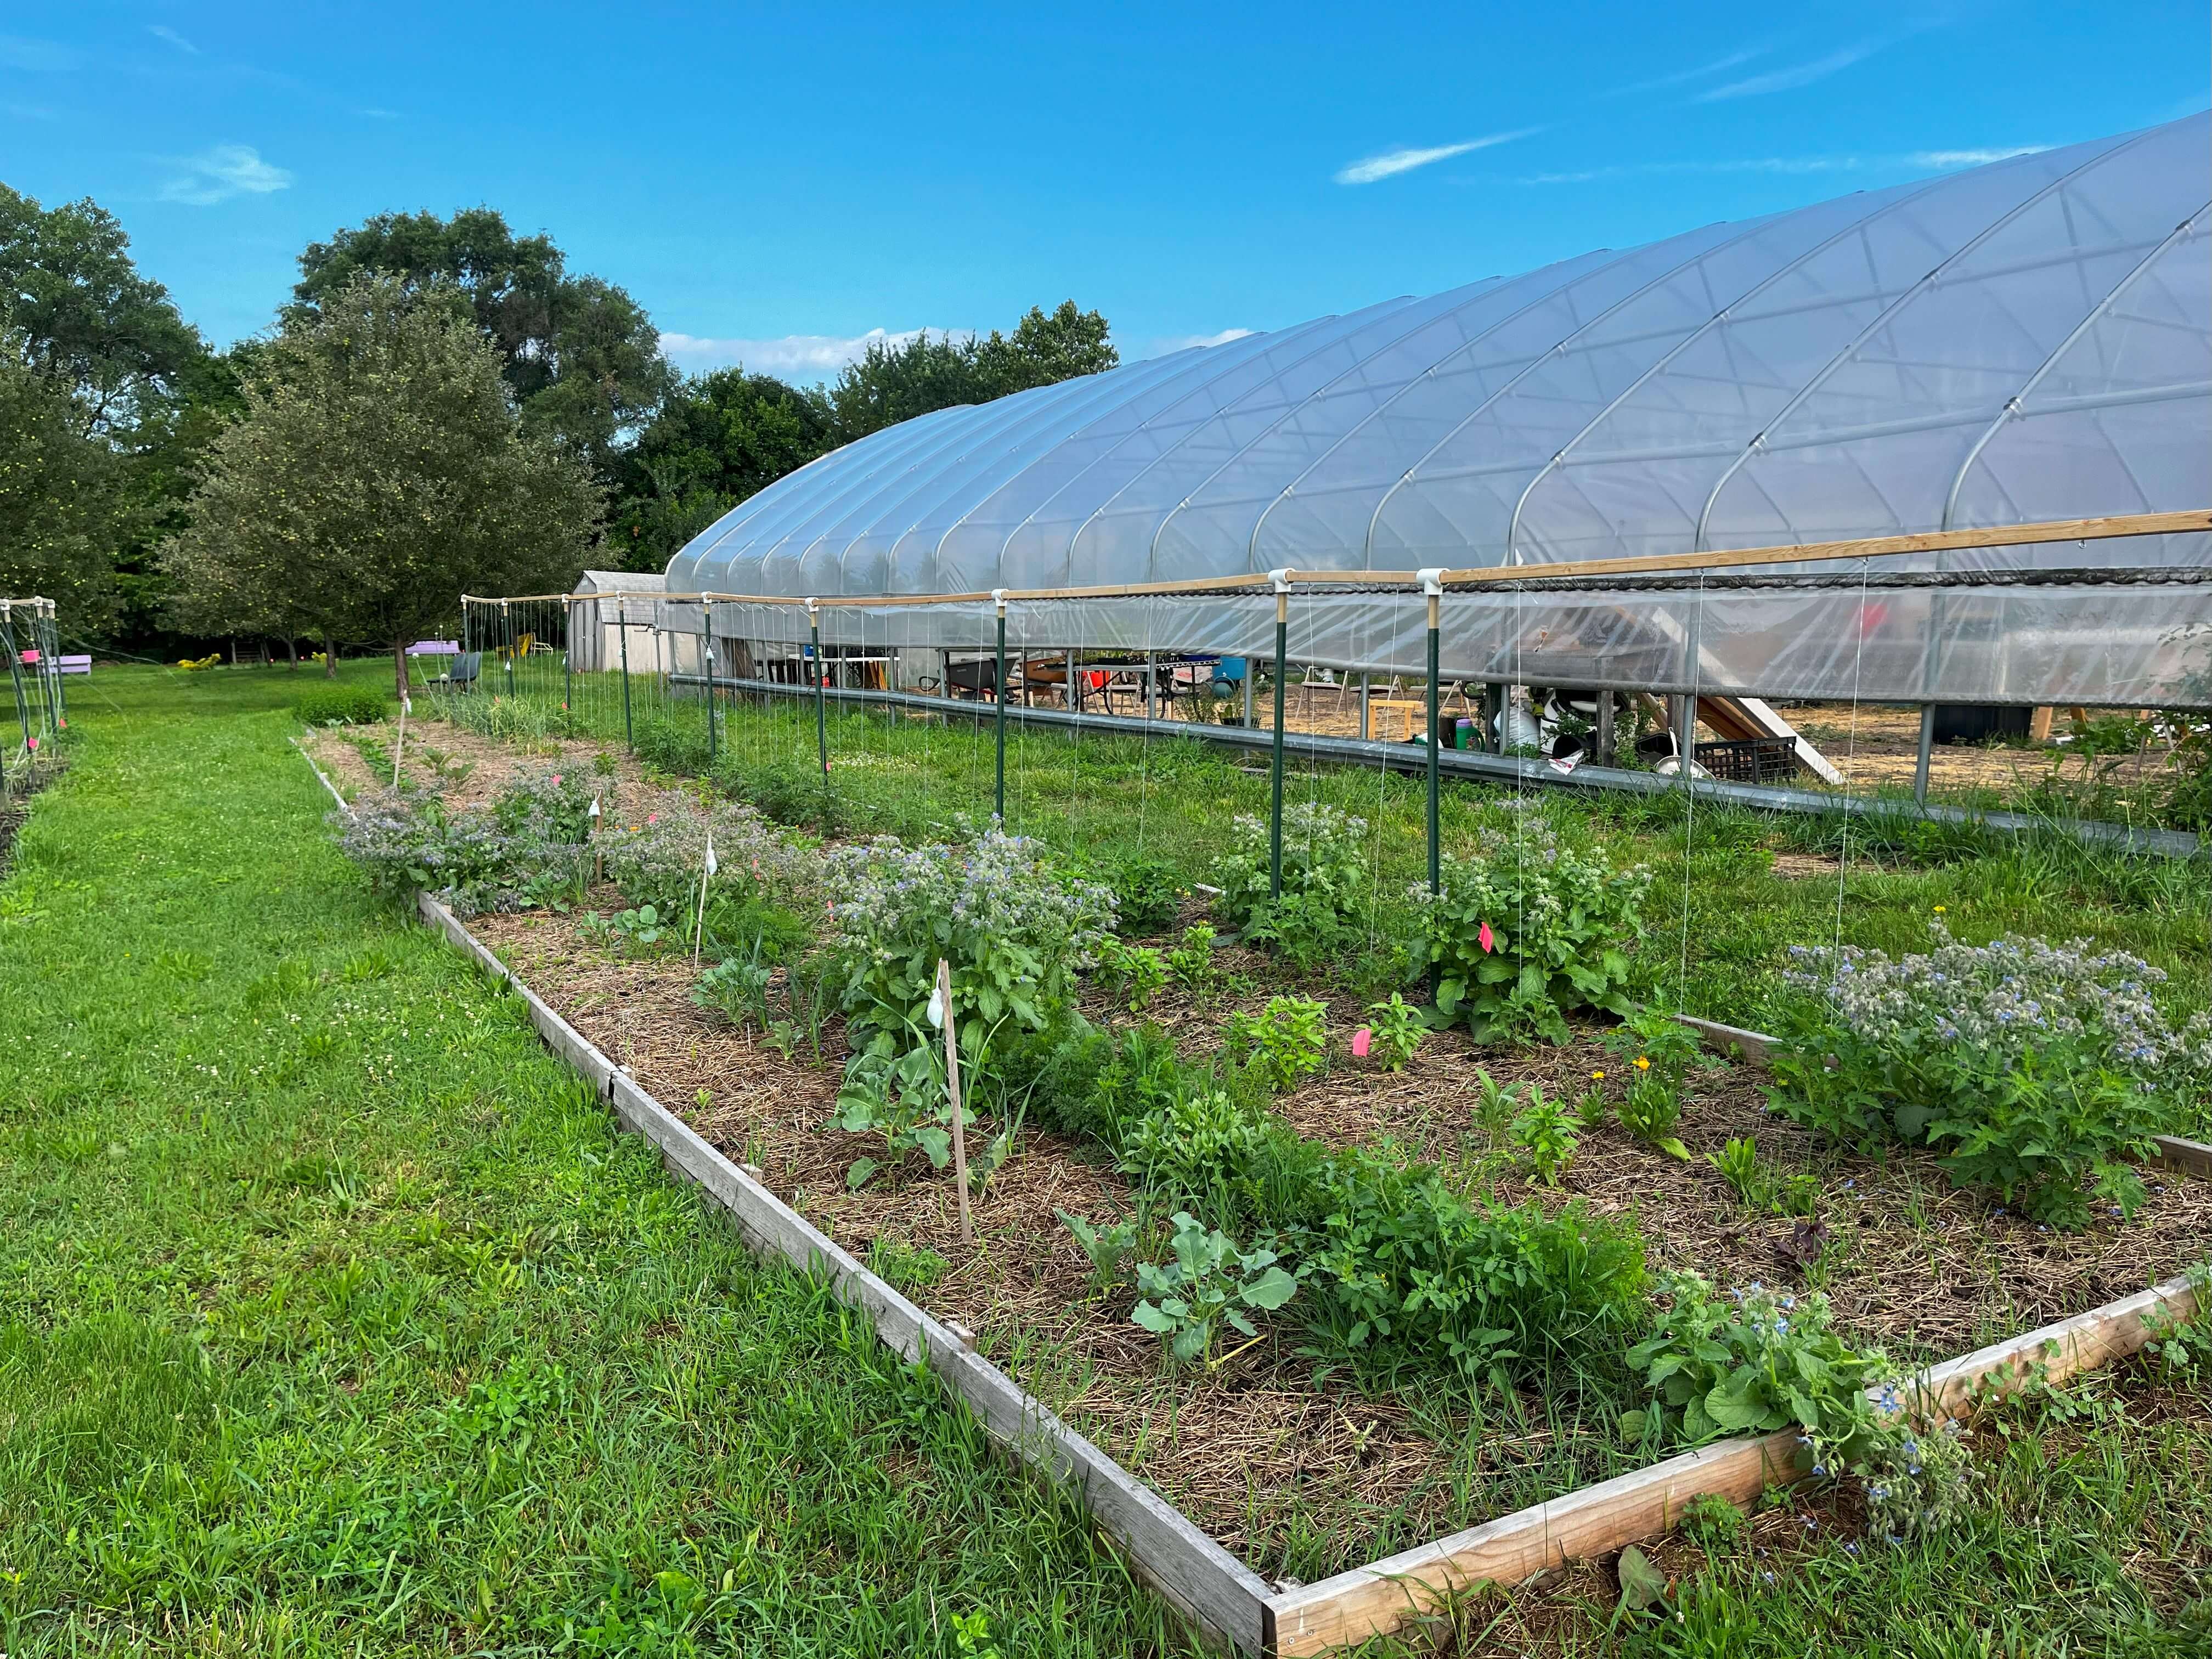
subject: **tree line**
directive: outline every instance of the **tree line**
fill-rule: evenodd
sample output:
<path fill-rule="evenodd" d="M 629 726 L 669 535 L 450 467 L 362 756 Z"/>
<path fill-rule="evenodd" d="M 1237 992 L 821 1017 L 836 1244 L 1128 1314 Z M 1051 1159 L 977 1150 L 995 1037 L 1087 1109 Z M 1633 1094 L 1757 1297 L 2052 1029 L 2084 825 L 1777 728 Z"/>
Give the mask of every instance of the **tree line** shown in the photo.
<path fill-rule="evenodd" d="M 687 377 L 668 364 L 646 310 L 617 284 L 574 272 L 550 236 L 518 236 L 495 210 L 382 214 L 304 249 L 294 292 L 264 332 L 216 351 L 180 314 L 164 287 L 137 270 L 122 223 L 89 198 L 49 208 L 0 184 L 0 592 L 55 598 L 73 635 L 106 646 L 151 651 L 229 636 L 389 649 L 453 626 L 460 592 L 564 591 L 585 567 L 658 570 L 681 544 L 748 496 L 818 456 L 900 420 L 1100 371 L 1119 362 L 1105 318 L 1069 301 L 1027 313 L 1010 332 L 876 343 L 827 385 L 801 386 L 739 367 Z"/>

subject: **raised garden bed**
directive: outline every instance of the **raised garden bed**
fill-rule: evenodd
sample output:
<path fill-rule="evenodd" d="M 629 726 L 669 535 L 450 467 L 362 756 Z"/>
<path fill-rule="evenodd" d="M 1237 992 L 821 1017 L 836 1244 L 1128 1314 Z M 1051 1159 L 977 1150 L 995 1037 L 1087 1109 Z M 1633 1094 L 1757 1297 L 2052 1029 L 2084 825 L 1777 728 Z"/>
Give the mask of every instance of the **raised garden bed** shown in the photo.
<path fill-rule="evenodd" d="M 1389 1389 L 1318 1364 L 1285 1322 L 1205 1367 L 1164 1366 L 1158 1341 L 1130 1322 L 1131 1291 L 1092 1294 L 1089 1263 L 1055 1212 L 1104 1216 L 1137 1206 L 1139 1196 L 1097 1145 L 1026 1129 L 976 1202 L 977 1248 L 962 1249 L 951 1182 L 911 1156 L 901 1173 L 853 1188 L 847 1175 L 882 1141 L 830 1127 L 843 1051 L 835 1022 L 823 1030 L 820 1054 L 763 1042 L 691 1000 L 695 970 L 665 945 L 638 949 L 563 914 L 479 916 L 473 930 L 532 990 L 541 1029 L 615 1095 L 616 1105 L 793 1261 L 827 1266 L 904 1352 L 943 1340 L 976 1352 L 939 1370 L 1010 1440 L 1050 1424 L 1048 1470 L 1105 1482 L 1148 1519 L 1131 1534 L 1101 1517 L 1183 1610 L 1244 1645 L 1302 1653 L 1389 1627 L 1444 1589 L 1607 1551 L 1664 1525 L 1697 1491 L 1742 1498 L 1791 1472 L 1792 1453 L 1773 1438 L 1711 1445 L 1644 1471 L 1611 1407 L 1525 1385 L 1509 1395 L 1409 1385 Z M 1844 1335 L 1915 1359 L 1937 1356 L 2110 1300 L 2200 1255 L 2212 1220 L 2212 1191 L 2160 1178 L 2133 1221 L 2057 1235 L 1955 1194 L 1920 1154 L 1847 1158 L 1765 1111 L 1758 1076 L 1743 1065 L 1690 1075 L 1677 1158 L 1599 1122 L 1554 1187 L 1530 1182 L 1498 1122 L 1481 1120 L 1475 1066 L 1570 1097 L 1619 1061 L 1586 1023 L 1548 1048 L 1480 1050 L 1456 1031 L 1433 1035 L 1402 1074 L 1383 1073 L 1336 1051 L 1328 1071 L 1278 1097 L 1273 1113 L 1313 1143 L 1434 1160 L 1458 1188 L 1633 1219 L 1653 1267 L 1695 1267 L 1724 1279 L 1818 1282 L 1834 1300 Z M 1278 963 L 1224 954 L 1232 990 L 1200 1004 L 1169 989 L 1146 1012 L 1194 1052 L 1218 1042 L 1221 1022 L 1285 988 Z M 1765 1164 L 1830 1231 L 1808 1271 L 1797 1218 L 1745 1206 L 1700 1154 L 1755 1134 Z M 2126 1307 L 2064 1334 L 2061 1349 L 2085 1331 L 2123 1351 L 2137 1335 Z M 1145 1527 L 1167 1524 L 1120 1466 L 1133 1469 L 1190 1517 L 1146 1542 Z M 1093 987 L 1085 1007 L 1096 1024 L 1133 1022 Z M 1978 1371 L 2043 1349 L 2041 1337 L 1978 1358 Z M 624 781 L 625 806 L 651 811 L 647 785 Z M 1349 1003 L 1330 1010 L 1340 1037 L 1362 1012 Z M 366 769 L 373 759 L 349 744 L 329 758 Z M 585 896 L 604 912 L 623 902 L 605 891 Z"/>

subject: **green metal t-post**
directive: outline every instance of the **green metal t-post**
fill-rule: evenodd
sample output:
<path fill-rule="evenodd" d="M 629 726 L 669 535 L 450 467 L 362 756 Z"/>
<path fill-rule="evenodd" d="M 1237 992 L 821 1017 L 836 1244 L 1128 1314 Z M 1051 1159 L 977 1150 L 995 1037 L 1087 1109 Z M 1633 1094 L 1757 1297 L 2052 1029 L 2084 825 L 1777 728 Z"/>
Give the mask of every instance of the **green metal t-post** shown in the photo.
<path fill-rule="evenodd" d="M 812 669 L 817 710 L 817 744 L 820 768 L 826 785 L 830 770 L 826 734 L 826 695 L 824 684 L 824 662 L 823 658 L 818 611 L 815 599 L 808 599 L 806 606 L 810 618 L 812 656 Z"/>
<path fill-rule="evenodd" d="M 626 749 L 631 753 L 635 752 L 630 680 L 627 644 L 627 602 L 618 599 L 617 628 L 620 650 Z"/>
<path fill-rule="evenodd" d="M 1439 756 L 1440 647 L 1439 613 L 1441 588 L 1434 580 L 1435 572 L 1424 573 L 1424 586 L 1428 589 L 1426 653 L 1427 695 L 1427 736 L 1425 763 L 1425 815 L 1429 888 L 1432 897 L 1440 892 Z"/>
<path fill-rule="evenodd" d="M 563 710 L 573 720 L 573 648 L 574 639 L 575 602 L 572 599 L 564 601 L 564 618 L 562 654 L 563 668 Z"/>
<path fill-rule="evenodd" d="M 1273 572 L 1277 604 L 1275 631 L 1273 740 L 1272 744 L 1270 838 L 1271 899 L 1280 899 L 1282 890 L 1282 832 L 1286 676 L 1288 570 Z"/>
<path fill-rule="evenodd" d="M 1001 829 L 1005 823 L 1006 655 L 1006 602 L 1003 588 L 994 592 L 996 612 L 996 662 L 994 688 L 996 738 L 994 812 Z"/>
<path fill-rule="evenodd" d="M 714 652 L 711 626 L 711 600 L 702 600 L 702 662 L 705 682 L 705 696 L 709 769 L 713 767 L 716 757 L 717 743 L 714 698 Z"/>

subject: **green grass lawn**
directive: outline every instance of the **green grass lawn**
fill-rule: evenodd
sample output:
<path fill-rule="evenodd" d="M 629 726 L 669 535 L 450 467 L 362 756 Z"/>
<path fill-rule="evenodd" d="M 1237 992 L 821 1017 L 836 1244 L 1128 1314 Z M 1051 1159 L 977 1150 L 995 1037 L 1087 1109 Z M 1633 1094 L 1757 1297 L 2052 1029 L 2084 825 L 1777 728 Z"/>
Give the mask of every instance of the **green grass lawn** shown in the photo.
<path fill-rule="evenodd" d="M 0 1649 L 12 1656 L 128 1649 L 199 1653 L 1160 1653 L 1180 1641 L 1161 1612 L 1087 1536 L 1079 1513 L 988 1459 L 982 1437 L 815 1286 L 754 1264 L 717 1215 L 625 1136 L 459 955 L 371 902 L 323 828 L 327 796 L 286 740 L 302 674 L 106 670 L 72 688 L 73 768 L 36 803 L 0 905 Z M 1785 1547 L 1759 1534 L 1688 1565 L 1674 1619 L 1613 1631 L 1595 1601 L 1478 1603 L 1463 1651 L 1783 1656 L 2187 1655 L 2212 1651 L 2212 1379 L 2090 1384 L 2083 1404 L 2033 1408 L 1984 1438 L 1990 1479 L 1974 1509 L 1932 1542 L 1900 1548 L 1809 1529 Z M 1837 890 L 1785 901 L 1740 830 L 1705 848 L 1700 830 L 1690 873 L 1712 901 L 1692 971 L 1737 963 L 1748 987 L 1759 939 L 1833 913 Z M 2029 919 L 2135 940 L 2185 971 L 2203 963 L 2202 896 L 2172 910 L 2104 878 L 2059 874 L 2027 897 Z M 1850 920 L 1911 917 L 2021 878 L 1964 862 L 1849 877 Z M 1180 814 L 1150 774 L 1136 802 L 1188 857 L 1200 854 L 1252 781 L 1209 757 L 1206 812 Z M 1066 768 L 1068 833 L 1128 799 L 1096 757 Z M 887 811 L 915 734 L 879 735 Z M 918 802 L 951 799 L 941 732 Z M 1724 904 L 1731 871 L 1775 886 Z M 857 744 L 842 775 L 872 775 Z"/>
<path fill-rule="evenodd" d="M 757 1267 L 729 1230 L 545 1054 L 520 1012 L 429 935 L 374 907 L 326 836 L 325 791 L 288 743 L 289 675 L 107 672 L 75 694 L 75 765 L 37 804 L 0 906 L 0 1649 L 12 1656 L 152 1645 L 188 1651 L 956 1653 L 955 1619 L 981 1613 L 1006 1654 L 1158 1652 L 1173 1640 L 1158 1607 L 1087 1540 L 1080 1514 L 986 1459 L 986 1443 L 827 1297 L 792 1275 Z"/>

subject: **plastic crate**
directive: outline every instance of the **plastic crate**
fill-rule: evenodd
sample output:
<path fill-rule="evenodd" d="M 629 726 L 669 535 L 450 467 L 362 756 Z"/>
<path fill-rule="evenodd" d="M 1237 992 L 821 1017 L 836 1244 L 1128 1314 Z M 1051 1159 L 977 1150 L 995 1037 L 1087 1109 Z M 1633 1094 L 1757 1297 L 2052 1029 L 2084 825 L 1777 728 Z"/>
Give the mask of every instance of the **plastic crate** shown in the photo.
<path fill-rule="evenodd" d="M 1784 781 L 1796 775 L 1798 766 L 1794 741 L 1788 738 L 1761 738 L 1703 742 L 1695 744 L 1695 760 L 1711 776 L 1723 781 L 1760 784 Z"/>

